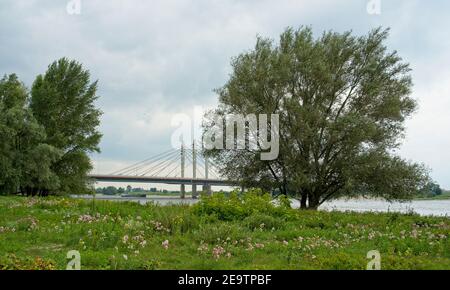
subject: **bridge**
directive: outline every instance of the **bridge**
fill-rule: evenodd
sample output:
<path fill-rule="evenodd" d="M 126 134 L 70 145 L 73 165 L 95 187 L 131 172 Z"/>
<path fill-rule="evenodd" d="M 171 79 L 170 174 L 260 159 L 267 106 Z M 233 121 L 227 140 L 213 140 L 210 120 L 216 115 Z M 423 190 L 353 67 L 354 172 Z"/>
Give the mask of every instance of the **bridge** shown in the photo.
<path fill-rule="evenodd" d="M 192 197 L 198 197 L 197 186 L 202 186 L 202 190 L 208 194 L 212 193 L 211 186 L 234 186 L 238 184 L 231 181 L 220 178 L 216 165 L 203 156 L 193 143 L 191 148 L 186 148 L 183 144 L 180 149 L 172 149 L 156 155 L 142 161 L 108 174 L 90 174 L 89 177 L 96 182 L 112 182 L 143 183 L 180 184 L 180 192 L 181 198 L 185 198 L 186 189 L 186 185 L 192 186 Z"/>

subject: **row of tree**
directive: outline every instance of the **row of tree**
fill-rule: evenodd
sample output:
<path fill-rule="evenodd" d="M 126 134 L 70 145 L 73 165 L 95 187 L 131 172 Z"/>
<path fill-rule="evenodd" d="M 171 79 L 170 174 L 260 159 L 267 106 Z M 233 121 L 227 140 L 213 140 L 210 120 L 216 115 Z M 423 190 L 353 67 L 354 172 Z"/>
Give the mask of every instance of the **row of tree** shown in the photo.
<path fill-rule="evenodd" d="M 97 82 L 90 82 L 90 72 L 84 69 L 80 63 L 63 58 L 50 64 L 45 74 L 36 77 L 30 92 L 15 74 L 4 76 L 0 81 L 0 194 L 20 194 L 44 196 L 52 194 L 85 193 L 91 190 L 86 176 L 92 167 L 88 154 L 92 152 L 99 152 L 98 145 L 102 135 L 96 130 L 100 123 L 101 111 L 96 108 L 94 103 L 97 98 Z"/>

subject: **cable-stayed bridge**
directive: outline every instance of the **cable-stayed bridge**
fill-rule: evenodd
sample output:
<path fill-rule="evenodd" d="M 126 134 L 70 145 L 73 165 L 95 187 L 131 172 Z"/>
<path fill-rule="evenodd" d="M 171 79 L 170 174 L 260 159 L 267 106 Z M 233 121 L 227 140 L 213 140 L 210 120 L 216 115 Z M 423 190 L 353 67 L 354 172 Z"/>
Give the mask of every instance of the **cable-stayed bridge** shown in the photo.
<path fill-rule="evenodd" d="M 92 174 L 88 177 L 98 182 L 115 182 L 138 183 L 151 183 L 174 184 L 180 184 L 180 189 L 181 197 L 185 198 L 186 185 L 192 185 L 192 197 L 198 197 L 197 186 L 202 186 L 202 190 L 210 194 L 211 192 L 211 186 L 232 186 L 236 183 L 221 178 L 218 172 L 216 165 L 203 156 L 200 150 L 195 148 L 195 143 L 193 143 L 191 148 L 186 148 L 182 145 L 180 149 L 172 149 L 156 155 L 139 162 L 106 175 L 98 174 Z"/>

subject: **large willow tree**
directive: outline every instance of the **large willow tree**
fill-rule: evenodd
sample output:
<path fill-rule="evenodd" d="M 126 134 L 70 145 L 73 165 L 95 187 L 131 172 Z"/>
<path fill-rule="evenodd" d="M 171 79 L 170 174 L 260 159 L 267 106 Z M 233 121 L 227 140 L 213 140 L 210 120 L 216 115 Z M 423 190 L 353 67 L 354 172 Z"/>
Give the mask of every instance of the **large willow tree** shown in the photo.
<path fill-rule="evenodd" d="M 261 187 L 298 198 L 302 208 L 316 209 L 325 201 L 343 195 L 358 195 L 373 196 L 397 200 L 408 199 L 427 181 L 427 173 L 423 166 L 406 161 L 395 154 L 405 131 L 404 121 L 416 110 L 416 103 L 410 96 L 412 84 L 409 66 L 393 51 L 389 51 L 384 44 L 389 31 L 377 29 L 362 37 L 353 36 L 350 32 L 342 33 L 327 32 L 315 40 L 310 28 L 303 27 L 297 30 L 287 29 L 281 36 L 278 44 L 269 39 L 258 38 L 255 48 L 233 59 L 230 80 L 219 90 L 220 105 L 214 112 L 221 115 L 232 114 L 279 114 L 280 144 L 278 159 L 264 162 L 256 150 L 207 150 L 207 154 L 215 159 L 224 175 L 246 186 Z"/>

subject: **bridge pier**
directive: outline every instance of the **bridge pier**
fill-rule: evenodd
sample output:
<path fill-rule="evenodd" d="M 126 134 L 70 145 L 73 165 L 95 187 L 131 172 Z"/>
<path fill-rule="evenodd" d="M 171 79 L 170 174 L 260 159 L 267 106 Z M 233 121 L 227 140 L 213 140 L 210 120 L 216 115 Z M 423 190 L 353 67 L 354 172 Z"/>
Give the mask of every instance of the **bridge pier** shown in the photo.
<path fill-rule="evenodd" d="M 206 192 L 207 195 L 210 196 L 212 194 L 211 185 L 207 184 L 204 184 L 202 188 L 203 193 L 204 192 Z"/>

